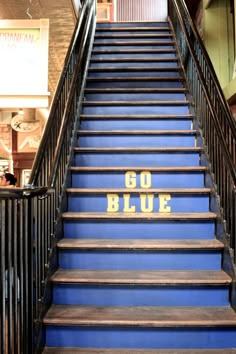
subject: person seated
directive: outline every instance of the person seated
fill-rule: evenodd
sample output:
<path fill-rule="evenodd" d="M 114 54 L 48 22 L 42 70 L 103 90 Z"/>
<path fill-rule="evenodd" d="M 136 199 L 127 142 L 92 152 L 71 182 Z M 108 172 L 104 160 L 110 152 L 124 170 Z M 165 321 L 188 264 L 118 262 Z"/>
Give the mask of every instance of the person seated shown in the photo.
<path fill-rule="evenodd" d="M 1 176 L 0 177 L 0 187 L 12 187 L 16 185 L 17 179 L 13 174 L 10 173 L 6 173 Z"/>

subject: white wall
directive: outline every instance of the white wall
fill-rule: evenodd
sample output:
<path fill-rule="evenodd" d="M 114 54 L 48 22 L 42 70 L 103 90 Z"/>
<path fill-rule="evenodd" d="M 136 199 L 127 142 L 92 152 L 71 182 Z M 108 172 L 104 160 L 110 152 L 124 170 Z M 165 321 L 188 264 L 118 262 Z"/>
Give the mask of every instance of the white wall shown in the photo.
<path fill-rule="evenodd" d="M 161 21 L 166 20 L 168 15 L 167 6 L 167 0 L 114 0 L 115 12 L 116 17 L 115 20 L 118 21 Z"/>

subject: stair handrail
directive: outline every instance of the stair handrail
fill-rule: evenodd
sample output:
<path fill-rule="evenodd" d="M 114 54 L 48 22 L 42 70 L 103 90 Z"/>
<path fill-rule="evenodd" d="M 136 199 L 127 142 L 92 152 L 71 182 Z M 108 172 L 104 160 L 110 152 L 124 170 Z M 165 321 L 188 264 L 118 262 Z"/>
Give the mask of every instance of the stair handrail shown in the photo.
<path fill-rule="evenodd" d="M 207 83 L 200 66 L 197 58 L 195 52 L 186 24 L 181 15 L 180 8 L 180 3 L 186 12 L 185 14 L 189 21 L 187 24 L 189 24 L 192 30 L 198 41 L 207 63 L 209 69 L 211 73 L 213 80 L 215 86 L 224 110 L 226 118 L 232 130 L 232 136 L 236 142 L 236 122 L 232 115 L 221 88 L 210 59 L 203 44 L 201 39 L 191 18 L 186 5 L 183 0 L 178 0 L 178 4 L 176 0 L 172 0 L 175 5 L 179 20 L 182 25 L 183 30 L 185 34 L 191 54 L 194 59 L 199 73 L 199 77 L 201 81 L 213 118 L 219 134 L 222 140 L 222 144 L 224 145 L 225 154 L 227 157 L 228 163 L 235 183 L 236 185 L 236 171 L 234 162 L 231 158 L 231 155 L 227 146 L 223 133 L 216 115 Z"/>
<path fill-rule="evenodd" d="M 84 0 L 82 5 L 74 32 L 68 49 L 63 68 L 53 100 L 48 119 L 33 165 L 32 170 L 27 188 L 31 191 L 30 200 L 30 219 L 31 225 L 28 236 L 33 241 L 34 247 L 29 254 L 34 280 L 33 288 L 34 302 L 29 310 L 32 315 L 33 341 L 34 353 L 40 353 L 44 344 L 44 337 L 42 321 L 44 315 L 50 305 L 52 299 L 50 281 L 50 276 L 57 267 L 57 257 L 56 246 L 62 232 L 61 217 L 61 211 L 63 210 L 64 192 L 69 175 L 69 167 L 73 154 L 74 141 L 76 137 L 80 116 L 81 104 L 83 97 L 85 81 L 87 75 L 88 65 L 91 53 L 96 24 L 96 0 Z M 45 195 L 33 197 L 33 190 L 45 186 Z M 24 354 L 31 354 L 33 350 L 27 350 Z"/>
<path fill-rule="evenodd" d="M 184 68 L 188 85 L 192 96 L 196 114 L 200 124 L 200 128 L 203 132 L 206 153 L 208 154 L 211 165 L 209 166 L 215 178 L 217 192 L 220 198 L 222 208 L 221 213 L 226 225 L 226 232 L 228 233 L 230 246 L 233 250 L 234 254 L 234 262 L 236 263 L 236 193 L 236 171 L 235 167 L 236 163 L 236 122 L 233 117 L 218 80 L 214 69 L 201 38 L 183 0 L 169 0 L 169 14 L 178 43 L 179 52 Z M 206 104 L 204 107 L 204 99 L 206 99 Z M 196 77 L 192 77 L 196 72 Z M 182 33 L 178 33 L 181 29 Z M 219 165 L 219 160 L 222 165 Z"/>
<path fill-rule="evenodd" d="M 217 91 L 218 97 L 223 108 L 225 113 L 225 116 L 232 130 L 232 132 L 235 138 L 236 138 L 236 121 L 233 116 L 231 112 L 230 108 L 226 100 L 218 79 L 214 68 L 212 62 L 204 45 L 201 37 L 196 27 L 196 26 L 191 17 L 185 2 L 182 0 L 175 1 L 177 0 L 175 0 L 173 1 L 180 15 L 181 12 L 180 7 L 182 8 L 186 17 L 186 19 L 185 20 L 183 16 L 181 16 L 181 20 L 185 26 L 187 32 L 185 33 L 189 33 L 191 28 L 191 30 L 197 40 L 198 44 L 200 47 L 205 59 L 207 63 L 208 69 Z"/>
<path fill-rule="evenodd" d="M 211 97 L 208 90 L 207 81 L 202 72 L 198 58 L 196 57 L 194 48 L 192 44 L 192 40 L 190 38 L 190 29 L 197 40 L 206 61 L 211 76 L 211 80 L 213 80 L 215 86 L 219 97 L 220 102 L 223 108 L 225 113 L 225 117 L 227 120 L 232 130 L 232 134 L 235 140 L 236 138 L 236 121 L 233 116 L 224 95 L 218 79 L 215 72 L 214 68 L 207 52 L 194 22 L 193 22 L 188 10 L 187 6 L 183 0 L 172 0 L 176 8 L 179 20 L 181 24 L 187 40 L 192 56 L 196 62 L 196 66 L 199 72 L 199 75 L 201 79 L 210 105 L 212 110 L 213 110 L 213 106 L 212 102 Z M 187 20 L 184 20 L 183 15 L 182 17 L 180 5 L 184 11 Z M 234 177 L 236 174 L 235 169 L 234 167 L 233 171 Z M 213 112 L 215 117 L 217 118 L 216 114 Z"/>
<path fill-rule="evenodd" d="M 74 76 L 78 67 L 78 60 L 81 56 L 83 52 L 80 39 L 83 37 L 83 31 L 86 27 L 87 17 L 90 11 L 94 10 L 96 15 L 96 0 L 85 0 L 79 13 L 78 18 L 69 46 L 64 63 L 50 110 L 49 115 L 40 143 L 39 147 L 34 160 L 29 181 L 30 186 L 36 186 L 43 185 L 47 186 L 51 185 L 50 181 L 50 177 L 52 174 L 54 163 L 51 162 L 55 160 L 55 152 L 57 149 L 58 144 L 61 138 L 61 124 L 65 122 L 65 118 L 68 105 L 67 99 L 68 100 L 75 85 L 76 80 Z M 94 5 L 93 10 L 91 7 Z"/>
<path fill-rule="evenodd" d="M 86 30 L 83 36 L 81 43 L 82 49 L 79 53 L 77 60 L 77 63 L 75 69 L 75 74 L 73 77 L 71 86 L 69 91 L 68 97 L 68 101 L 66 102 L 65 109 L 62 120 L 58 137 L 57 145 L 56 145 L 54 157 L 52 164 L 52 168 L 51 173 L 49 177 L 48 183 L 50 187 L 54 187 L 56 183 L 57 173 L 59 166 L 61 158 L 61 153 L 64 143 L 65 134 L 67 130 L 70 117 L 70 109 L 73 102 L 73 93 L 78 86 L 78 74 L 82 64 L 83 55 L 84 49 L 88 35 L 89 29 L 89 25 L 92 19 L 92 11 L 90 11 L 89 15 L 86 20 L 85 26 Z M 78 119 L 79 113 L 80 108 L 80 104 L 83 98 L 83 93 L 85 80 L 87 72 L 89 60 L 86 60 L 86 69 L 83 73 L 80 83 L 78 99 L 78 108 L 76 112 Z M 77 120 L 75 120 L 75 126 L 73 131 L 74 133 L 77 125 Z M 90 47 L 89 53 L 91 53 L 91 49 Z M 92 4 L 94 7 L 94 2 Z M 95 30 L 95 27 L 92 28 Z"/>
<path fill-rule="evenodd" d="M 80 117 L 81 103 L 83 99 L 85 83 L 93 41 L 90 39 L 94 37 L 95 27 L 95 22 L 92 23 L 93 17 L 95 10 L 95 2 L 92 0 L 90 4 L 90 10 L 86 18 L 85 27 L 85 32 L 84 32 L 80 42 L 80 47 L 72 81 L 71 86 L 68 92 L 68 99 L 65 104 L 64 111 L 60 127 L 57 141 L 52 162 L 51 172 L 48 177 L 48 186 L 55 189 L 55 200 L 58 217 L 63 207 L 62 200 L 64 191 L 67 183 L 68 169 L 73 156 L 73 150 L 74 142 L 77 137 L 77 129 Z M 85 59 L 84 54 L 85 50 L 87 54 Z M 87 43 L 87 40 L 89 36 L 91 37 Z M 87 52 L 86 50 L 87 44 L 88 45 Z"/>

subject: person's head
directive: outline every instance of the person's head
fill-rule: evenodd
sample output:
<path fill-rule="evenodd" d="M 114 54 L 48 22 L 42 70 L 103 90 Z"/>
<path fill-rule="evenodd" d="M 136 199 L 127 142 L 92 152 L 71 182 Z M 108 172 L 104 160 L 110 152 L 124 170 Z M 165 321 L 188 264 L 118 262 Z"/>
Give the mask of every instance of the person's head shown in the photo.
<path fill-rule="evenodd" d="M 15 186 L 17 181 L 16 177 L 12 174 L 10 173 L 6 173 L 0 177 L 0 187 L 4 187 Z"/>

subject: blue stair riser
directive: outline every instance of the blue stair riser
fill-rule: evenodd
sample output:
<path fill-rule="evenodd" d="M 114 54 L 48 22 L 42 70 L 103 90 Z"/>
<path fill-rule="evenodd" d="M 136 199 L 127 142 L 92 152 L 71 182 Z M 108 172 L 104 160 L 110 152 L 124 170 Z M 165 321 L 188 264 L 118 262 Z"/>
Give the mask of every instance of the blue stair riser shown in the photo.
<path fill-rule="evenodd" d="M 178 348 L 182 349 L 197 348 L 201 349 L 208 348 L 232 348 L 236 347 L 236 331 L 234 327 L 198 327 L 178 328 L 174 327 L 160 328 L 144 328 L 121 326 L 114 327 L 94 326 L 86 326 L 82 327 L 78 326 L 48 326 L 46 332 L 46 339 L 48 346 L 84 347 L 88 347 L 99 348 L 147 348 L 151 349 Z"/>
<path fill-rule="evenodd" d="M 152 100 L 157 101 L 157 100 L 164 101 L 170 100 L 171 101 L 177 101 L 181 100 L 182 101 L 186 99 L 185 93 L 140 93 L 136 92 L 132 93 L 114 93 L 116 92 L 111 93 L 103 92 L 104 93 L 100 93 L 94 92 L 96 93 L 86 93 L 85 97 L 85 101 L 119 101 L 117 100 L 126 101 L 148 101 Z"/>
<path fill-rule="evenodd" d="M 84 269 L 89 270 L 93 269 L 108 270 L 221 270 L 221 253 L 219 250 L 215 251 L 174 251 L 173 252 L 167 251 L 145 252 L 115 251 L 95 251 L 87 250 L 89 251 L 71 250 L 61 250 L 58 255 L 59 261 L 59 267 L 65 269 Z M 111 227 L 110 231 L 112 234 L 113 230 Z"/>
<path fill-rule="evenodd" d="M 105 105 L 97 106 L 99 105 L 93 106 L 84 106 L 83 109 L 83 114 L 89 115 L 92 114 L 187 114 L 189 113 L 189 109 L 187 105 L 174 105 L 170 106 L 166 105 L 165 106 L 157 105 L 136 105 L 128 106 L 120 104 L 120 105 L 113 106 L 112 102 L 110 106 L 103 106 Z"/>
<path fill-rule="evenodd" d="M 78 139 L 78 145 L 81 147 L 127 147 L 177 147 L 181 146 L 186 147 L 195 147 L 195 135 L 162 135 L 164 136 L 158 135 L 159 136 L 151 135 L 150 136 L 139 134 L 141 135 L 104 135 L 103 136 L 101 132 L 100 135 L 80 136 Z"/>
<path fill-rule="evenodd" d="M 209 195 L 196 195 L 192 194 L 186 195 L 161 194 L 153 193 L 138 193 L 136 194 L 127 189 L 127 192 L 119 193 L 105 193 L 101 195 L 75 194 L 69 193 L 68 200 L 68 211 L 89 212 L 110 212 L 133 213 L 137 212 L 148 213 L 171 212 L 209 212 Z"/>
<path fill-rule="evenodd" d="M 99 153 L 81 152 L 75 154 L 74 161 L 76 166 L 138 166 L 142 167 L 159 166 L 199 166 L 199 152 L 183 153 L 167 153 L 163 152 L 159 153 L 118 153 L 114 152 L 110 153 Z"/>
<path fill-rule="evenodd" d="M 88 75 L 88 77 L 101 78 L 101 79 L 105 77 L 115 78 L 120 77 L 132 77 L 136 78 L 145 77 L 152 77 L 150 78 L 157 77 L 174 77 L 179 78 L 182 76 L 180 72 L 178 70 L 174 71 L 169 70 L 163 71 L 154 70 L 152 71 L 146 70 L 132 71 L 126 70 L 120 71 L 122 70 L 116 71 L 101 71 L 89 70 Z"/>
<path fill-rule="evenodd" d="M 119 53 L 115 53 L 116 60 L 117 59 L 130 57 L 129 58 L 137 58 L 141 60 L 142 62 L 142 58 L 151 59 L 171 58 L 177 58 L 176 53 L 171 51 L 168 52 L 168 50 L 160 53 L 153 52 L 149 53 L 135 52 L 136 53 L 125 51 L 120 51 Z M 114 54 L 109 52 L 109 49 L 108 51 L 100 52 L 92 52 L 92 59 L 103 59 L 105 60 L 110 58 L 114 58 Z"/>
<path fill-rule="evenodd" d="M 116 50 L 118 49 L 122 51 L 123 50 L 127 50 L 131 49 L 136 50 L 141 50 L 160 49 L 171 50 L 175 48 L 173 43 L 170 42 L 170 44 L 161 44 L 161 42 L 157 42 L 154 44 L 148 44 L 148 43 L 137 45 L 138 44 L 132 45 L 127 45 L 123 44 L 111 45 L 113 44 L 108 45 L 104 44 L 105 45 L 98 45 L 98 44 L 93 46 L 93 50 Z"/>
<path fill-rule="evenodd" d="M 56 304 L 98 306 L 228 306 L 229 303 L 228 286 L 199 286 L 195 285 L 189 286 L 166 286 L 162 287 L 158 286 L 138 286 L 134 285 L 128 286 L 122 285 L 98 285 L 76 284 L 54 284 L 53 301 Z"/>
<path fill-rule="evenodd" d="M 135 174 L 136 188 L 141 188 L 142 183 L 141 181 L 146 172 L 150 175 L 151 183 L 151 188 L 203 188 L 204 184 L 204 172 L 174 173 L 159 173 L 151 171 L 147 171 L 138 171 L 133 174 Z M 72 183 L 73 187 L 78 188 L 104 188 L 105 185 L 107 189 L 108 188 L 125 188 L 126 180 L 128 175 L 126 171 L 122 172 L 103 172 L 98 171 L 89 173 L 83 172 L 82 173 L 76 172 L 72 172 Z M 129 169 L 132 171 L 132 168 Z"/>
<path fill-rule="evenodd" d="M 138 239 L 143 239 L 144 237 L 152 239 L 161 239 L 165 238 L 172 239 L 214 239 L 215 235 L 215 222 L 210 220 L 204 221 L 171 221 L 141 221 L 135 220 L 127 222 L 123 221 L 108 220 L 101 223 L 101 220 L 89 220 L 85 221 L 73 219 L 75 220 L 64 220 L 64 234 L 66 239 L 71 237 L 78 238 L 112 238 L 117 239 L 121 238 Z"/>
<path fill-rule="evenodd" d="M 158 80 L 153 81 L 143 80 L 139 80 L 139 79 L 131 81 L 129 79 L 125 80 L 125 77 L 123 81 L 104 80 L 101 78 L 102 79 L 96 81 L 90 80 L 88 79 L 86 87 L 89 88 L 170 88 L 168 87 L 177 88 L 182 88 L 183 84 L 181 80 L 175 79 L 177 80 L 169 80 L 171 81 L 165 80 L 166 81 Z"/>
<path fill-rule="evenodd" d="M 88 119 L 90 118 L 83 119 L 81 120 L 80 129 L 83 130 L 126 130 L 130 129 L 143 130 L 182 130 L 186 129 L 188 130 L 192 129 L 192 121 L 189 117 L 189 119 L 178 118 L 174 119 L 162 118 L 164 119 L 150 119 L 146 118 L 140 119 L 130 119 L 126 118 L 116 119 L 110 119 L 108 115 L 108 118 L 104 117 L 103 119 L 98 118 L 98 119 L 94 118 Z"/>

